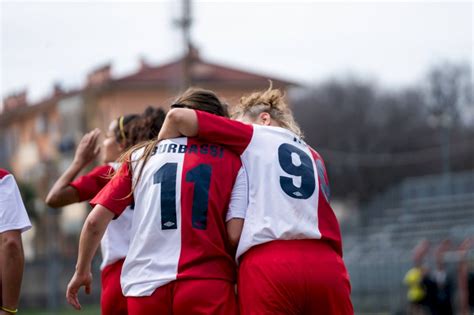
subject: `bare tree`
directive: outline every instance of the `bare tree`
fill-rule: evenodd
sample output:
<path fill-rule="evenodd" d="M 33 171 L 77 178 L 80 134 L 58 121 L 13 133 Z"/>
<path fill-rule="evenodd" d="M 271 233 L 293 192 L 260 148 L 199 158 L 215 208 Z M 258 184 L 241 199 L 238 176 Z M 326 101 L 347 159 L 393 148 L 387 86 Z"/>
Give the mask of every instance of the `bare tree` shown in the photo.
<path fill-rule="evenodd" d="M 472 95 L 469 66 L 464 64 L 448 65 L 443 64 L 430 70 L 425 81 L 418 85 L 402 89 L 390 90 L 380 87 L 373 82 L 355 78 L 330 80 L 309 88 L 293 100 L 294 112 L 306 135 L 306 141 L 317 149 L 325 159 L 332 185 L 333 195 L 341 197 L 353 196 L 362 201 L 370 199 L 373 195 L 385 190 L 408 177 L 440 173 L 447 154 L 437 127 L 433 126 L 433 113 L 449 112 L 454 122 L 450 128 L 448 154 L 452 170 L 456 171 L 474 168 L 474 145 L 470 145 L 474 135 L 474 129 L 472 124 L 461 122 Z"/>

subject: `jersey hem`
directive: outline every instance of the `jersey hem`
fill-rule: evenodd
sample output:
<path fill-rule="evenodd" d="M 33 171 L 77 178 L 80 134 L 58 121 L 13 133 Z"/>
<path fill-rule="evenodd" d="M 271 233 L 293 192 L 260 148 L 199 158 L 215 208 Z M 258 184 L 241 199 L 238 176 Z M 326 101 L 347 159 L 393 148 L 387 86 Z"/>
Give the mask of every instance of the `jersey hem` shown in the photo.
<path fill-rule="evenodd" d="M 0 226 L 0 233 L 4 233 L 4 232 L 16 230 L 20 230 L 21 233 L 25 232 L 31 229 L 33 225 L 29 224 L 27 225 L 8 225 Z"/>

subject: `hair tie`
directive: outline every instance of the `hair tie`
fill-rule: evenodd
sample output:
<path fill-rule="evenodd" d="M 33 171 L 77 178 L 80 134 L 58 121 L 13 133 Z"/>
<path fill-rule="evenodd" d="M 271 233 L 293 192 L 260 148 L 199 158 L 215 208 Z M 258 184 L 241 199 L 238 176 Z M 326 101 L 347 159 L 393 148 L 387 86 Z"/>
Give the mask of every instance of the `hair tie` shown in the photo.
<path fill-rule="evenodd" d="M 124 142 L 126 139 L 124 129 L 124 116 L 120 116 L 119 121 L 119 128 L 122 139 Z"/>

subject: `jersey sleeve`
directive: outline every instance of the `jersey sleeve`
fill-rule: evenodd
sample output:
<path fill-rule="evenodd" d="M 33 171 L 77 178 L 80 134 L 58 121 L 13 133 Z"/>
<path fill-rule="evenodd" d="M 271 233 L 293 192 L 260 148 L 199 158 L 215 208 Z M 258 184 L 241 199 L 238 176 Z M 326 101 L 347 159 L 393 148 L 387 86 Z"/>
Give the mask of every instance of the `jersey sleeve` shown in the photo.
<path fill-rule="evenodd" d="M 251 141 L 253 133 L 253 126 L 251 125 L 236 121 L 223 117 L 218 116 L 202 111 L 196 110 L 198 122 L 198 138 L 204 141 L 223 145 L 235 153 L 240 156 L 245 150 Z"/>
<path fill-rule="evenodd" d="M 247 174 L 243 166 L 242 166 L 239 171 L 232 191 L 230 200 L 229 207 L 226 217 L 226 221 L 235 218 L 245 218 L 248 205 L 248 183 Z"/>
<path fill-rule="evenodd" d="M 87 174 L 78 178 L 71 183 L 69 185 L 75 188 L 78 192 L 80 201 L 91 200 L 109 181 L 113 170 L 112 166 L 107 165 L 103 165 L 95 168 Z"/>
<path fill-rule="evenodd" d="M 29 230 L 31 228 L 31 224 L 21 197 L 19 189 L 13 175 L 3 170 L 0 170 L 0 233 L 13 230 L 19 230 L 22 232 Z"/>
<path fill-rule="evenodd" d="M 118 216 L 122 214 L 126 207 L 133 204 L 132 185 L 132 174 L 130 170 L 130 164 L 124 162 L 117 173 L 91 201 L 90 203 L 93 207 L 98 204 L 103 206 Z"/>

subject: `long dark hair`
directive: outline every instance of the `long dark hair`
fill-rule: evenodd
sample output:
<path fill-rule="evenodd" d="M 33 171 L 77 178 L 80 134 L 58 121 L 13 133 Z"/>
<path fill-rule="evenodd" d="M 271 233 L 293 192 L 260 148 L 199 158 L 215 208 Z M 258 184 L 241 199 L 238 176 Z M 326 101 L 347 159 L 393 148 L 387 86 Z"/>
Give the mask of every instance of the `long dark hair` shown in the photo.
<path fill-rule="evenodd" d="M 207 112 L 218 116 L 229 117 L 228 105 L 225 103 L 223 103 L 213 91 L 197 88 L 189 88 L 180 96 L 175 100 L 174 104 L 171 105 L 171 107 L 185 107 Z"/>
<path fill-rule="evenodd" d="M 129 144 L 126 148 L 136 145 L 145 141 L 151 140 L 157 137 L 160 131 L 166 116 L 165 110 L 161 108 L 150 106 L 148 106 L 145 110 L 130 126 L 129 131 L 130 136 L 128 138 Z"/>

